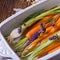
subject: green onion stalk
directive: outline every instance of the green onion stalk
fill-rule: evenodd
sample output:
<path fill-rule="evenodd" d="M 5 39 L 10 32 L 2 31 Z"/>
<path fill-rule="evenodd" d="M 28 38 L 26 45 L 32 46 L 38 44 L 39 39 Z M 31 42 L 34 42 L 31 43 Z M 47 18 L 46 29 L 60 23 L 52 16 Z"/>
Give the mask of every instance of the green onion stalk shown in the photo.
<path fill-rule="evenodd" d="M 55 41 L 59 39 L 55 38 L 55 39 L 51 37 L 50 38 L 46 40 L 46 41 L 36 48 L 28 58 L 27 60 L 34 60 L 34 59 L 38 54 L 38 53 L 51 44 Z M 58 35 L 59 38 L 60 34 L 60 30 L 53 35 L 53 36 Z M 53 40 L 50 40 L 51 39 Z"/>
<path fill-rule="evenodd" d="M 30 19 L 26 22 L 20 26 L 20 28 L 20 29 L 19 28 L 19 27 L 17 28 L 16 28 L 13 30 L 12 31 L 10 35 L 8 36 L 8 40 L 12 41 L 16 38 L 20 37 L 27 28 L 31 26 L 36 22 L 39 20 L 40 20 L 46 16 L 50 14 L 53 14 L 55 11 L 60 9 L 60 6 L 59 6 L 57 7 L 56 7 L 47 11 L 42 13 L 35 17 Z M 18 32 L 18 28 L 19 30 L 20 30 L 19 33 Z"/>
<path fill-rule="evenodd" d="M 30 15 L 26 18 L 24 19 L 23 23 L 27 22 L 28 20 L 34 18 L 42 13 L 44 13 L 46 10 L 43 9 Z"/>
<path fill-rule="evenodd" d="M 34 18 L 31 19 L 24 24 L 26 25 L 22 25 L 22 29 L 23 31 L 27 28 L 29 27 L 37 21 L 43 18 L 47 15 L 52 14 L 58 9 L 60 9 L 60 6 L 59 6 L 55 8 L 47 11 L 39 15 Z"/>
<path fill-rule="evenodd" d="M 14 47 L 16 52 L 21 52 L 23 49 L 25 44 L 28 39 L 27 38 L 23 38 L 25 39 L 22 39 L 17 42 L 13 44 L 13 48 Z"/>

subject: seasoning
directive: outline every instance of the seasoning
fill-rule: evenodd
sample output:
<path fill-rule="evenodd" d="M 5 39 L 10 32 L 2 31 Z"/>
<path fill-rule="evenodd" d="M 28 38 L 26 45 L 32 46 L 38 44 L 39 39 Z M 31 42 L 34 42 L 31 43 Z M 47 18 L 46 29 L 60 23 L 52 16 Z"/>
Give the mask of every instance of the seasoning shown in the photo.
<path fill-rule="evenodd" d="M 46 30 L 46 29 L 43 25 L 43 23 L 40 23 L 41 28 L 40 31 L 35 33 L 30 40 L 26 43 L 25 47 L 29 45 L 31 43 L 37 38 L 38 38 L 38 37 L 40 34 L 45 32 Z"/>
<path fill-rule="evenodd" d="M 58 38 L 58 37 L 57 33 L 56 35 L 49 38 L 49 40 L 54 40 L 54 39 Z"/>
<path fill-rule="evenodd" d="M 38 38 L 38 37 L 40 34 L 40 32 L 36 32 L 32 37 L 26 44 L 25 47 L 27 46 L 31 43 L 37 38 Z"/>
<path fill-rule="evenodd" d="M 43 25 L 43 23 L 40 23 L 41 29 L 40 27 L 40 32 L 43 33 L 47 30 L 46 29 Z"/>
<path fill-rule="evenodd" d="M 55 24 L 52 24 L 52 27 L 55 27 Z"/>
<path fill-rule="evenodd" d="M 21 33 L 22 29 L 21 25 L 19 28 L 18 26 L 18 33 Z"/>

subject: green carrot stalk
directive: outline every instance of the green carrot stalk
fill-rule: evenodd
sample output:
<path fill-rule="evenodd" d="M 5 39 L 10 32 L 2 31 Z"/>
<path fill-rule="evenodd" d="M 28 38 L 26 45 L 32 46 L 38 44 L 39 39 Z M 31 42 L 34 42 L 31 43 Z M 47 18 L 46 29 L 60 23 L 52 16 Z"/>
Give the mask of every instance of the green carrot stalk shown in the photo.
<path fill-rule="evenodd" d="M 23 48 L 25 44 L 28 40 L 28 39 L 24 37 L 24 38 L 20 40 L 14 44 L 13 45 L 16 51 L 21 51 Z"/>
<path fill-rule="evenodd" d="M 46 41 L 36 48 L 28 58 L 28 60 L 34 60 L 34 59 L 38 54 L 38 53 L 51 44 L 55 41 L 56 41 L 56 37 L 54 40 L 51 36 L 50 38 L 46 40 Z M 57 35 L 60 36 L 60 30 L 53 35 L 53 36 Z M 51 39 L 51 40 L 50 41 L 50 39 Z"/>

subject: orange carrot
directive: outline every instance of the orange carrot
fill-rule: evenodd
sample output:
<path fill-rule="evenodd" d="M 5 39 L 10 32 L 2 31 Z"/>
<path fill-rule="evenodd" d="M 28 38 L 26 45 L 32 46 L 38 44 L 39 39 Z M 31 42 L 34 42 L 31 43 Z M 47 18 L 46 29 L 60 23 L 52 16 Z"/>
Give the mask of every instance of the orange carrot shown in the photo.
<path fill-rule="evenodd" d="M 40 22 L 46 23 L 45 22 L 47 21 L 52 17 L 55 15 L 53 14 L 54 15 L 50 15 L 44 18 L 40 21 L 34 25 L 32 29 L 31 28 L 29 32 L 28 30 L 28 34 L 27 32 L 26 37 L 30 39 L 34 33 L 38 32 L 40 29 Z"/>
<path fill-rule="evenodd" d="M 59 49 L 60 49 L 60 44 L 59 46 L 55 48 L 48 52 L 48 54 L 49 54 Z"/>
<path fill-rule="evenodd" d="M 37 45 L 40 41 L 44 39 L 44 40 L 50 36 L 57 31 L 59 30 L 57 29 L 60 29 L 60 27 L 58 28 L 56 27 L 55 31 L 52 27 L 53 31 L 52 32 L 44 35 L 39 38 L 38 38 L 25 48 L 23 52 L 22 53 L 23 56 L 26 52 L 27 53 Z"/>
<path fill-rule="evenodd" d="M 45 40 L 45 38 L 47 38 L 53 34 L 60 29 L 60 27 L 59 18 L 56 23 L 57 23 L 55 27 L 54 28 L 51 26 L 46 29 L 46 34 L 41 35 L 43 36 L 39 36 L 39 38 L 38 38 L 25 48 L 23 52 L 22 53 L 23 56 L 26 52 L 27 53 L 32 49 L 40 42 L 42 41 L 40 40 Z"/>
<path fill-rule="evenodd" d="M 53 18 L 51 18 L 53 21 L 47 24 L 46 23 L 46 27 L 48 27 L 52 25 L 54 23 L 60 18 L 60 14 L 55 15 Z M 55 18 L 55 22 L 54 20 Z"/>
<path fill-rule="evenodd" d="M 56 48 L 56 47 L 60 46 L 60 41 L 57 41 L 52 44 L 44 49 L 44 50 L 39 53 L 37 56 L 37 58 L 39 58 L 58 49 L 58 48 Z M 54 50 L 55 47 L 56 49 Z M 53 49 L 53 51 L 51 51 Z M 60 47 L 59 48 L 60 48 Z"/>
<path fill-rule="evenodd" d="M 55 14 L 51 14 L 45 17 L 41 20 L 36 22 L 32 27 L 33 28 L 38 27 L 36 26 L 40 25 L 40 22 L 44 22 L 43 23 L 47 21 L 54 16 L 55 16 Z"/>
<path fill-rule="evenodd" d="M 40 29 L 40 22 L 46 23 L 46 21 L 47 21 L 51 18 L 53 18 L 51 17 L 55 18 L 55 20 L 57 20 L 60 16 L 59 14 L 55 15 L 50 15 L 41 20 L 41 21 L 34 26 L 34 28 L 33 28 L 29 31 L 28 32 L 26 35 L 26 37 L 30 39 L 34 33 L 38 32 Z M 46 25 L 46 27 L 52 26 L 50 25 L 54 23 L 54 20 L 53 21 L 47 24 Z M 55 21 L 55 22 L 56 22 L 57 21 Z"/>
<path fill-rule="evenodd" d="M 56 23 L 56 25 L 57 23 L 59 27 L 60 23 L 60 17 Z"/>
<path fill-rule="evenodd" d="M 46 33 L 54 33 L 55 31 L 53 30 L 60 29 L 59 26 L 60 28 L 60 17 L 57 22 L 56 20 L 56 26 L 49 32 Z M 46 40 L 42 40 L 41 43 L 42 43 Z M 47 36 L 47 35 L 48 34 L 44 35 Z"/>
<path fill-rule="evenodd" d="M 22 53 L 23 56 L 26 52 L 27 53 L 37 45 L 39 41 L 41 41 L 43 39 L 42 36 L 39 38 L 38 38 L 25 48 L 23 52 Z M 48 35 L 47 34 L 47 36 L 48 36 Z"/>
<path fill-rule="evenodd" d="M 35 35 L 33 34 L 40 30 L 39 27 L 40 29 L 40 25 L 38 25 L 38 26 L 34 28 L 29 31 L 28 32 L 26 35 L 26 37 L 30 39 L 32 36 L 33 35 Z"/>

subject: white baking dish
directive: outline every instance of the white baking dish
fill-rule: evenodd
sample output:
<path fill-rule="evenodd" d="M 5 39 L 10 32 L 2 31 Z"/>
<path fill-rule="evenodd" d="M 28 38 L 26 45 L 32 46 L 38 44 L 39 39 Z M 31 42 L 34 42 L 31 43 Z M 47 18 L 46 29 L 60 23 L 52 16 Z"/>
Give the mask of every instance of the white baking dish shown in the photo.
<path fill-rule="evenodd" d="M 60 0 L 45 0 L 38 3 L 32 6 L 29 7 L 19 12 L 18 12 L 12 16 L 8 18 L 0 24 L 0 30 L 1 30 L 1 34 L 0 35 L 1 35 L 2 39 L 7 47 L 11 51 L 13 57 L 14 56 L 14 58 L 13 59 L 15 60 L 20 60 L 20 58 L 14 52 L 10 47 L 6 41 L 6 39 L 4 39 L 4 36 L 8 35 L 11 32 L 12 29 L 14 29 L 15 27 L 18 27 L 19 25 L 24 19 L 25 18 L 31 14 L 35 13 L 36 11 L 42 10 L 42 9 L 49 9 L 55 6 L 59 6 L 60 5 Z M 45 60 L 45 59 L 48 59 L 48 57 L 42 57 L 42 58 L 39 58 L 43 60 L 44 59 Z M 52 56 L 56 55 L 55 53 L 46 56 L 50 56 L 51 58 Z M 58 52 L 56 51 L 57 54 L 60 53 L 60 50 L 58 50 Z M 14 59 L 15 58 L 15 59 Z"/>

